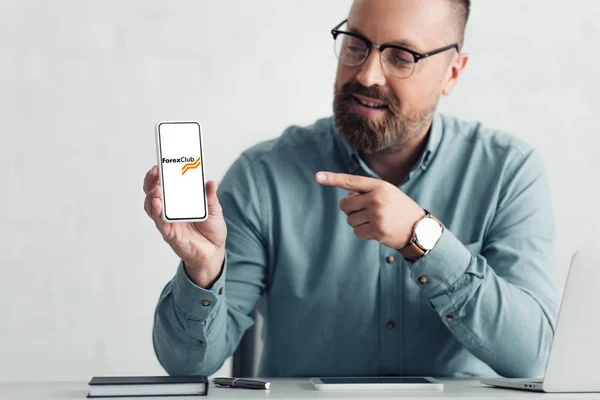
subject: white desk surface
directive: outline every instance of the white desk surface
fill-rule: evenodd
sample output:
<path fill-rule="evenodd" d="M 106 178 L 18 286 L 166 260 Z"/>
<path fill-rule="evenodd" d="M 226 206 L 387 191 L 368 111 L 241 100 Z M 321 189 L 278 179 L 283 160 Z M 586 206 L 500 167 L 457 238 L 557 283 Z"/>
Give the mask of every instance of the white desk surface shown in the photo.
<path fill-rule="evenodd" d="M 441 398 L 472 399 L 502 398 L 507 399 L 539 398 L 558 399 L 600 399 L 600 393 L 574 394 L 550 394 L 504 389 L 493 388 L 482 384 L 477 380 L 438 379 L 444 383 L 444 391 L 356 391 L 352 392 L 344 391 L 316 391 L 307 379 L 268 379 L 272 384 L 272 389 L 268 391 L 258 390 L 216 388 L 211 382 L 208 397 L 220 399 L 347 399 L 401 398 L 406 399 L 437 399 Z M 45 383 L 0 383 L 0 399 L 13 400 L 35 400 L 40 399 L 61 400 L 86 398 L 88 391 L 87 382 L 49 382 Z M 192 397 L 168 397 L 167 398 L 183 400 Z M 150 399 L 163 399 L 167 397 L 151 397 Z"/>

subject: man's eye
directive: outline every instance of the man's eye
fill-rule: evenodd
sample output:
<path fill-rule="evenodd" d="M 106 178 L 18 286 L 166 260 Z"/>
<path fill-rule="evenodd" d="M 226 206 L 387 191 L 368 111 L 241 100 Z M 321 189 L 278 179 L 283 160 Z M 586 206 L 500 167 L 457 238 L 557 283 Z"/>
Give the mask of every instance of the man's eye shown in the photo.
<path fill-rule="evenodd" d="M 350 52 L 355 53 L 359 53 L 364 51 L 364 48 L 360 46 L 356 46 L 351 45 L 347 46 L 347 48 Z"/>
<path fill-rule="evenodd" d="M 404 65 L 408 64 L 412 64 L 412 60 L 404 59 L 406 58 L 397 57 L 393 57 L 392 59 L 394 63 L 399 64 L 404 64 Z"/>
<path fill-rule="evenodd" d="M 402 51 L 397 51 L 391 53 L 388 60 L 391 64 L 397 67 L 410 67 L 414 63 L 414 59 L 410 53 Z"/>

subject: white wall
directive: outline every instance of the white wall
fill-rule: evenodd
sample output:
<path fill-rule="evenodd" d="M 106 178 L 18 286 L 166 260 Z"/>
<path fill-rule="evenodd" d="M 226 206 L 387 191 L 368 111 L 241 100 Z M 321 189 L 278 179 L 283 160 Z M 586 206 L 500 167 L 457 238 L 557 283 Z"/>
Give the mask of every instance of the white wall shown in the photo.
<path fill-rule="evenodd" d="M 260 140 L 276 136 L 289 124 L 307 124 L 330 113 L 335 65 L 330 29 L 346 16 L 351 0 L 269 1 L 55 1 L 13 0 L 0 2 L 0 108 L 2 115 L 0 238 L 0 381 L 31 380 L 86 380 L 97 374 L 163 374 L 152 351 L 151 334 L 153 310 L 162 287 L 173 275 L 178 261 L 143 212 L 142 178 L 155 161 L 153 124 L 161 119 L 198 119 L 204 126 L 206 171 L 209 178 L 219 180 L 241 151 Z M 595 157 L 600 141 L 592 113 L 600 104 L 598 64 L 600 1 L 586 0 L 568 2 L 540 0 L 478 1 L 474 5 L 465 50 L 471 54 L 470 64 L 454 94 L 440 105 L 442 110 L 469 119 L 477 119 L 520 136 L 540 149 L 549 171 L 558 230 L 559 283 L 563 286 L 570 255 L 578 248 L 599 248 L 600 221 L 595 203 L 599 157 Z"/>

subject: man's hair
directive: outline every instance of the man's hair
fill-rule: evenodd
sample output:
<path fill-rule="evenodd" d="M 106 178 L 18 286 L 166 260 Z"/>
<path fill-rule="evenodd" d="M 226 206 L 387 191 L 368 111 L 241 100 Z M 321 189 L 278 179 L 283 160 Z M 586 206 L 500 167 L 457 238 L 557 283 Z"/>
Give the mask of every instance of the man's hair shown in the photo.
<path fill-rule="evenodd" d="M 457 18 L 457 26 L 459 35 L 458 38 L 459 48 L 460 46 L 461 50 L 464 42 L 464 35 L 467 22 L 469 17 L 470 12 L 471 0 L 446 0 L 454 7 Z"/>

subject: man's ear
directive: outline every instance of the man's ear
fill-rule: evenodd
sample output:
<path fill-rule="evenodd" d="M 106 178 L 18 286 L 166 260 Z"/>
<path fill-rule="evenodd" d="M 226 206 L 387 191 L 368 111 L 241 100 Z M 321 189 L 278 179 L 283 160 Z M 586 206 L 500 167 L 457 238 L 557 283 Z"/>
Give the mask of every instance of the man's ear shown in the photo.
<path fill-rule="evenodd" d="M 469 55 L 465 53 L 459 53 L 455 59 L 450 67 L 449 76 L 444 87 L 443 86 L 442 93 L 444 96 L 448 96 L 451 92 L 453 88 L 456 84 L 462 72 L 468 63 Z"/>

